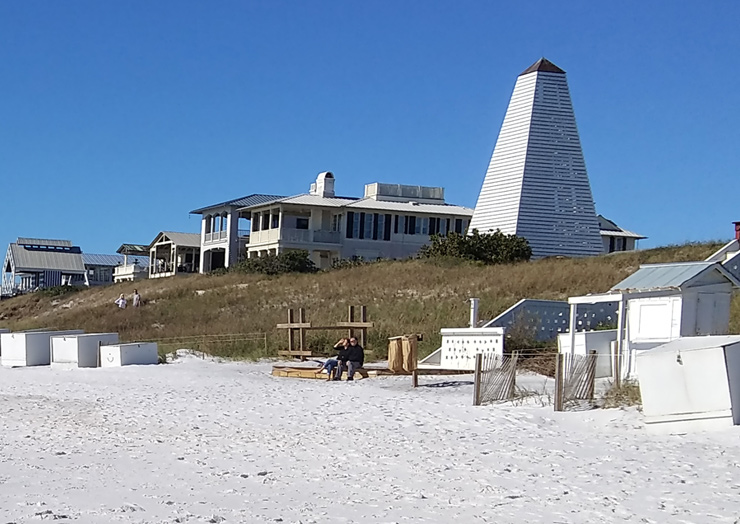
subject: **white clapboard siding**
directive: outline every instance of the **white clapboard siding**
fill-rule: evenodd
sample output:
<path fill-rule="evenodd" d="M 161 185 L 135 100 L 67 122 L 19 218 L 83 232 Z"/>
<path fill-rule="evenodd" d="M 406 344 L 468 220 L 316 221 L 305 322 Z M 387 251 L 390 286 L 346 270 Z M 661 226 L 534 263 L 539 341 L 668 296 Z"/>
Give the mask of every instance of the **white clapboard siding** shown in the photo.
<path fill-rule="evenodd" d="M 538 69 L 536 64 L 518 77 L 476 206 L 469 230 L 478 229 L 481 233 L 498 229 L 505 233 L 523 236 L 529 241 L 535 258 L 560 255 L 571 256 L 587 256 L 602 253 L 602 242 L 565 73 L 551 71 L 559 68 L 546 61 L 546 67 Z"/>

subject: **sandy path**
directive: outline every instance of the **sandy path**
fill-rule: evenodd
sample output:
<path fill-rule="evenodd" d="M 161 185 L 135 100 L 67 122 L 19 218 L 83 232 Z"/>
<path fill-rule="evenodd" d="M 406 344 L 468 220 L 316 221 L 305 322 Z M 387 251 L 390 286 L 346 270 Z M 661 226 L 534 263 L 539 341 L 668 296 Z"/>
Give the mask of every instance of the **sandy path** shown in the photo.
<path fill-rule="evenodd" d="M 470 407 L 471 387 L 464 376 L 458 386 L 411 389 L 408 378 L 370 379 L 347 384 L 270 377 L 267 364 L 223 364 L 187 358 L 165 366 L 60 371 L 47 368 L 0 369 L 0 522 L 56 521 L 155 523 L 196 522 L 372 523 L 459 522 L 593 523 L 598 522 L 736 522 L 740 517 L 740 432 L 735 430 L 679 437 L 652 437 L 645 434 L 638 411 L 609 410 L 556 414 L 550 408 L 503 406 Z"/>

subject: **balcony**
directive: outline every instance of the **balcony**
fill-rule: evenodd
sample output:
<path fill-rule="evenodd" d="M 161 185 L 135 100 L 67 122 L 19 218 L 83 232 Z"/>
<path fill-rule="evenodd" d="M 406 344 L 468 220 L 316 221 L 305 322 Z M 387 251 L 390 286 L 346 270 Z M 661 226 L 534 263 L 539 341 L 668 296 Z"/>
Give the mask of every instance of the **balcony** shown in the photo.
<path fill-rule="evenodd" d="M 296 243 L 309 243 L 312 241 L 311 236 L 311 231 L 302 229 L 291 229 L 285 228 L 280 231 L 280 240 L 282 241 Z"/>
<path fill-rule="evenodd" d="M 225 231 L 218 231 L 209 233 L 205 233 L 205 240 L 204 238 L 205 243 L 219 242 L 228 238 L 228 231 L 224 230 Z"/>
<path fill-rule="evenodd" d="M 313 242 L 319 243 L 323 243 L 340 244 L 340 232 L 338 231 L 315 230 L 313 233 Z"/>

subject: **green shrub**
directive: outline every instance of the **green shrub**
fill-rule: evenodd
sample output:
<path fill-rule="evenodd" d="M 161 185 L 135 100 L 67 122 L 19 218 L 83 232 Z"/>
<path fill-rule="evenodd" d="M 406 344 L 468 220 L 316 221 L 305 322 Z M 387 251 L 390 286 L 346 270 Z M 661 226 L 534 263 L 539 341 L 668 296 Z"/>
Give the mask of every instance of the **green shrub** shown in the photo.
<path fill-rule="evenodd" d="M 57 286 L 46 288 L 39 290 L 39 294 L 43 296 L 50 297 L 58 297 L 78 292 L 80 289 L 79 287 L 67 285 Z"/>
<path fill-rule="evenodd" d="M 310 258 L 308 252 L 304 250 L 298 250 L 281 253 L 276 255 L 269 255 L 257 258 L 249 258 L 244 260 L 233 267 L 233 271 L 252 274 L 256 273 L 270 275 L 275 275 L 289 273 L 313 273 L 317 271 L 316 266 Z"/>
<path fill-rule="evenodd" d="M 512 263 L 516 262 L 527 261 L 531 258 L 532 252 L 526 239 L 513 235 L 507 235 L 498 230 L 492 233 L 480 233 L 474 229 L 471 235 L 463 235 L 456 233 L 450 233 L 446 236 L 432 235 L 430 244 L 423 247 L 419 253 L 419 258 L 455 258 L 481 262 L 487 265 Z"/>

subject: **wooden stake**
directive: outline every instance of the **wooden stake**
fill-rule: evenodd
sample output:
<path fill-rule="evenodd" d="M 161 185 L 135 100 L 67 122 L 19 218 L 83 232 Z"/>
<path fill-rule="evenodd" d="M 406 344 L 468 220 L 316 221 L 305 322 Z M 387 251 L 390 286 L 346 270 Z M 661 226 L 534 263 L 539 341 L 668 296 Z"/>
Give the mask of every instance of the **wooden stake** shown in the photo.
<path fill-rule="evenodd" d="M 555 384 L 554 401 L 554 411 L 563 411 L 564 376 L 564 372 L 565 360 L 564 362 L 565 354 L 559 353 L 556 360 Z"/>
<path fill-rule="evenodd" d="M 363 326 L 360 330 L 360 338 L 361 336 L 360 344 L 364 349 L 366 345 L 367 332 L 367 328 Z M 360 308 L 360 322 L 367 322 L 367 308 L 363 304 Z"/>
<path fill-rule="evenodd" d="M 303 328 L 299 328 L 299 349 L 303 352 L 305 349 L 305 331 Z M 299 323 L 306 323 L 305 313 L 305 309 L 301 307 L 299 310 Z M 303 357 L 302 360 L 306 360 Z"/>
<path fill-rule="evenodd" d="M 412 387 L 414 388 L 418 387 L 418 374 L 416 370 L 415 370 L 413 371 L 412 372 Z"/>
<path fill-rule="evenodd" d="M 475 359 L 474 385 L 473 404 L 474 406 L 478 406 L 481 404 L 480 393 L 481 386 L 482 364 L 482 359 L 483 355 L 481 353 L 477 353 Z"/>
<path fill-rule="evenodd" d="M 294 332 L 292 328 L 288 328 L 288 351 L 294 351 Z M 287 316 L 288 324 L 294 324 L 294 312 L 292 308 L 289 308 Z"/>

